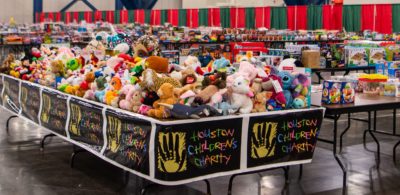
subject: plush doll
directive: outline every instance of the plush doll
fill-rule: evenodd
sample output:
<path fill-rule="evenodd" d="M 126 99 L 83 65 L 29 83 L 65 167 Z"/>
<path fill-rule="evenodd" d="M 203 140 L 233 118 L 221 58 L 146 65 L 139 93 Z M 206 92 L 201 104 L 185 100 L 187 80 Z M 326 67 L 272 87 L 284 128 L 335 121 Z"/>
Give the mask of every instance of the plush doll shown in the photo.
<path fill-rule="evenodd" d="M 251 86 L 251 89 L 254 94 L 260 93 L 262 90 L 262 79 L 260 78 L 255 78 Z"/>
<path fill-rule="evenodd" d="M 141 98 L 141 103 L 145 105 L 152 106 L 154 102 L 158 100 L 159 98 L 159 97 L 155 91 L 149 91 L 151 92 L 146 92 L 143 96 L 142 100 Z"/>
<path fill-rule="evenodd" d="M 227 116 L 225 115 L 235 114 L 233 113 L 237 112 L 238 108 L 233 106 L 226 101 L 223 101 L 219 103 L 216 106 L 217 109 L 222 115 Z"/>
<path fill-rule="evenodd" d="M 262 86 L 263 90 L 267 91 L 271 91 L 273 94 L 271 98 L 272 99 L 277 103 L 284 106 L 286 105 L 286 101 L 285 96 L 283 92 L 282 85 L 282 83 L 281 78 L 275 75 L 269 75 L 269 77 L 265 78 L 263 78 L 262 82 Z"/>
<path fill-rule="evenodd" d="M 214 71 L 221 71 L 226 72 L 227 67 L 230 65 L 229 59 L 228 61 L 226 58 L 222 57 L 221 58 L 214 61 L 212 67 Z"/>
<path fill-rule="evenodd" d="M 114 73 L 118 72 L 119 70 L 122 66 L 124 62 L 125 61 L 121 58 L 114 56 L 110 58 L 106 61 L 106 68 L 111 70 L 107 70 L 110 71 Z"/>
<path fill-rule="evenodd" d="M 181 104 L 172 104 L 174 105 L 163 103 L 159 103 L 159 105 L 161 105 L 170 110 L 171 116 L 175 118 L 182 119 L 189 119 L 187 118 L 197 119 L 201 118 L 202 115 L 206 116 L 215 115 L 220 115 L 220 114 L 217 110 L 212 107 L 208 105 L 202 105 L 194 107 L 189 106 Z"/>
<path fill-rule="evenodd" d="M 169 77 L 159 77 L 154 70 L 150 69 L 146 69 L 142 74 L 143 78 L 141 82 L 138 84 L 140 85 L 142 89 L 147 89 L 151 91 L 158 91 L 159 88 L 165 83 L 169 83 L 175 88 L 179 88 L 181 87 L 181 83 L 177 80 Z"/>
<path fill-rule="evenodd" d="M 214 85 L 210 85 L 208 86 L 198 93 L 196 97 L 194 102 L 200 104 L 205 104 L 209 102 L 212 96 L 218 92 L 219 90 L 217 86 Z"/>
<path fill-rule="evenodd" d="M 297 96 L 299 97 L 294 98 L 292 105 L 292 106 L 294 109 L 298 109 L 303 108 L 307 106 L 305 99 L 305 97 L 301 95 Z"/>
<path fill-rule="evenodd" d="M 104 95 L 105 102 L 106 104 L 116 108 L 118 108 L 119 96 L 117 92 L 118 91 L 113 90 L 109 90 L 105 92 L 105 97 Z"/>
<path fill-rule="evenodd" d="M 305 96 L 307 96 L 309 91 L 308 89 L 310 85 L 310 81 L 306 75 L 300 73 L 298 74 L 297 74 L 291 85 L 291 86 L 293 90 L 293 97 L 296 97 L 300 95 Z"/>
<path fill-rule="evenodd" d="M 66 64 L 66 67 L 67 69 L 72 71 L 80 69 L 81 65 L 79 62 L 79 60 L 75 58 L 71 58 L 73 59 L 69 59 Z"/>
<path fill-rule="evenodd" d="M 249 62 L 245 61 L 241 61 L 239 67 L 238 71 L 233 74 L 228 76 L 227 79 L 227 85 L 230 86 L 232 85 L 235 79 L 236 78 L 240 76 L 244 77 L 244 78 L 250 82 L 254 80 L 256 78 L 258 70 L 257 69 L 254 65 Z"/>
<path fill-rule="evenodd" d="M 204 72 L 201 68 L 201 64 L 199 60 L 196 56 L 188 56 L 184 63 L 184 67 L 189 68 L 190 68 L 196 72 L 197 74 L 202 75 L 204 74 Z"/>
<path fill-rule="evenodd" d="M 280 71 L 278 74 L 282 82 L 282 86 L 283 92 L 286 102 L 287 107 L 290 108 L 292 104 L 293 100 L 292 93 L 291 94 L 292 84 L 294 80 L 294 76 L 290 73 L 285 71 Z"/>
<path fill-rule="evenodd" d="M 252 112 L 265 112 L 267 107 L 266 105 L 268 100 L 269 100 L 272 95 L 272 92 L 263 91 L 256 94 L 253 101 L 253 108 Z"/>
<path fill-rule="evenodd" d="M 126 85 L 121 89 L 120 94 L 120 98 L 122 99 L 119 103 L 119 107 L 125 110 L 132 111 L 133 105 L 133 100 L 132 102 L 133 96 L 136 90 L 134 86 L 132 85 Z"/>
<path fill-rule="evenodd" d="M 153 70 L 158 73 L 168 73 L 169 69 L 169 63 L 167 58 L 165 58 L 157 56 L 150 56 L 150 57 L 146 59 L 145 63 L 145 67 Z"/>
<path fill-rule="evenodd" d="M 181 83 L 183 86 L 187 84 L 192 84 L 196 83 L 198 79 L 197 78 L 196 72 L 191 68 L 187 68 L 181 71 L 180 72 L 182 76 L 181 79 L 178 79 L 182 82 Z"/>
<path fill-rule="evenodd" d="M 206 87 L 210 85 L 214 85 L 218 87 L 219 89 L 223 89 L 226 88 L 227 84 L 226 85 L 227 76 L 226 72 L 218 72 L 216 73 L 211 75 L 205 76 L 202 82 L 203 87 Z"/>
<path fill-rule="evenodd" d="M 243 114 L 246 114 L 251 112 L 253 108 L 253 103 L 250 97 L 253 95 L 250 89 L 249 84 L 249 80 L 248 80 L 242 76 L 236 77 L 233 83 L 232 88 L 231 100 L 232 106 L 239 108 L 239 112 Z"/>
<path fill-rule="evenodd" d="M 114 50 L 115 53 L 120 54 L 127 54 L 129 52 L 130 48 L 130 46 L 126 43 L 121 43 L 117 45 L 116 45 L 113 50 Z"/>
<path fill-rule="evenodd" d="M 147 114 L 151 117 L 154 117 L 162 119 L 163 118 L 168 118 L 170 117 L 170 113 L 168 111 L 164 106 L 160 105 L 160 103 L 169 104 L 173 104 L 177 103 L 177 99 L 175 98 L 173 90 L 174 90 L 174 86 L 172 84 L 168 83 L 163 83 L 159 88 L 157 92 L 157 94 L 160 98 L 160 99 L 154 102 L 153 105 L 153 109 L 149 110 Z"/>
<path fill-rule="evenodd" d="M 108 87 L 108 85 L 107 81 L 105 77 L 102 76 L 98 78 L 95 81 L 97 90 L 95 92 L 95 96 L 97 101 L 104 103 L 104 97 Z"/>
<path fill-rule="evenodd" d="M 142 93 L 139 91 L 135 91 L 132 96 L 132 111 L 134 112 L 138 112 L 140 108 L 142 105 L 141 100 L 143 97 L 142 98 Z"/>
<path fill-rule="evenodd" d="M 207 104 L 214 107 L 223 101 L 223 98 L 224 94 L 229 90 L 226 88 L 222 89 L 221 89 L 216 93 L 212 96 L 210 102 Z"/>
<path fill-rule="evenodd" d="M 194 100 L 196 96 L 196 94 L 191 90 L 189 90 L 185 92 L 179 96 L 179 103 L 182 104 L 186 105 L 191 106 L 194 101 Z"/>
<path fill-rule="evenodd" d="M 96 83 L 91 83 L 90 85 L 90 89 L 86 91 L 83 97 L 83 98 L 95 101 L 96 100 L 95 95 L 96 89 L 97 91 L 97 87 Z"/>

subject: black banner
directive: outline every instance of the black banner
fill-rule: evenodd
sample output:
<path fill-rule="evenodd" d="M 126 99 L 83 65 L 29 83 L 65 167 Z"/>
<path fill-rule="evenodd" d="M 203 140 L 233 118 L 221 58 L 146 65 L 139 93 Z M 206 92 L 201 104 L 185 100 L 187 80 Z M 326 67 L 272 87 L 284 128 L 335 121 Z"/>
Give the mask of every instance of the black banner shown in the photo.
<path fill-rule="evenodd" d="M 109 158 L 127 167 L 147 175 L 149 175 L 149 147 L 151 128 L 151 123 L 133 116 L 121 113 L 113 110 L 107 109 L 106 114 L 107 124 L 106 128 L 107 142 L 106 149 L 104 155 Z"/>
<path fill-rule="evenodd" d="M 67 100 L 68 96 L 64 94 L 53 91 L 48 90 L 43 88 L 42 93 L 42 107 L 40 117 L 41 125 L 61 135 L 66 136 L 66 131 L 65 131 L 67 120 L 68 115 L 67 111 L 68 107 L 67 104 Z"/>
<path fill-rule="evenodd" d="M 103 125 L 102 106 L 94 104 L 74 98 L 71 97 L 69 107 L 70 105 L 70 117 L 69 124 L 68 128 L 71 139 L 77 140 L 86 144 L 90 147 L 100 152 L 102 147 L 104 143 L 103 134 Z"/>
<path fill-rule="evenodd" d="M 306 111 L 289 113 L 263 116 L 251 117 L 249 123 L 248 136 L 247 163 L 248 167 L 252 167 L 276 163 L 294 161 L 299 160 L 312 159 L 313 153 L 315 149 L 316 143 L 322 120 L 323 110 L 312 110 L 310 111 Z"/>
<path fill-rule="evenodd" d="M 3 101 L 3 105 L 9 110 L 13 112 L 18 113 L 20 109 L 19 94 L 19 85 L 20 81 L 17 79 L 10 78 L 8 77 L 4 77 L 4 86 Z"/>
<path fill-rule="evenodd" d="M 21 99 L 20 97 L 21 103 L 22 115 L 35 122 L 36 123 L 38 123 L 38 117 L 40 106 L 40 88 L 31 84 L 23 82 L 21 84 Z"/>
<path fill-rule="evenodd" d="M 0 105 L 3 105 L 3 97 L 1 93 L 3 92 L 3 85 L 4 87 L 3 82 L 3 77 L 4 76 L 0 75 Z"/>
<path fill-rule="evenodd" d="M 165 126 L 158 126 L 155 141 L 155 177 L 162 180 L 175 181 L 220 172 L 236 170 L 240 168 L 240 154 L 242 119 L 228 119 L 217 121 L 197 122 L 186 124 L 181 124 Z"/>

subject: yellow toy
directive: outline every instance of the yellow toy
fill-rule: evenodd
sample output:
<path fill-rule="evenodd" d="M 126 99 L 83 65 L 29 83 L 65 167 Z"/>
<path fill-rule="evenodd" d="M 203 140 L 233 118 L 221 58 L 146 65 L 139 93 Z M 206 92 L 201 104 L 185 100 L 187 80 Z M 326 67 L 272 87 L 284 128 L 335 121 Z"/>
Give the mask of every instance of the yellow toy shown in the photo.
<path fill-rule="evenodd" d="M 157 92 L 157 95 L 161 98 L 153 103 L 153 109 L 148 110 L 148 116 L 157 118 L 162 119 L 169 118 L 170 116 L 168 109 L 163 106 L 159 105 L 160 103 L 172 105 L 178 102 L 177 98 L 175 98 L 174 93 L 174 87 L 172 84 L 168 83 L 163 83 Z"/>

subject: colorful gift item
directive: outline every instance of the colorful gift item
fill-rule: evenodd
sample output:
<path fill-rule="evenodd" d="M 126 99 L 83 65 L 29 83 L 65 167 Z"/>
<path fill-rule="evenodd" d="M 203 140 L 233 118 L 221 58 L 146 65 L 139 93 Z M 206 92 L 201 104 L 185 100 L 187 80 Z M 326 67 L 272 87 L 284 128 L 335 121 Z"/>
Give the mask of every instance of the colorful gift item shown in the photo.
<path fill-rule="evenodd" d="M 359 82 L 363 90 L 363 93 L 370 94 L 374 94 L 378 95 L 382 89 L 380 87 L 380 83 L 382 83 L 387 82 L 388 78 L 386 75 L 376 74 L 364 74 L 366 75 L 361 75 L 359 78 Z"/>
<path fill-rule="evenodd" d="M 355 97 L 356 88 L 357 84 L 356 82 L 351 82 L 352 81 L 348 82 L 342 82 L 341 93 L 341 104 L 354 103 Z"/>
<path fill-rule="evenodd" d="M 324 81 L 323 86 L 322 97 L 321 101 L 325 104 L 340 104 L 341 102 L 342 95 L 341 91 L 342 87 L 342 82 L 338 81 L 334 81 L 326 80 L 328 81 Z"/>

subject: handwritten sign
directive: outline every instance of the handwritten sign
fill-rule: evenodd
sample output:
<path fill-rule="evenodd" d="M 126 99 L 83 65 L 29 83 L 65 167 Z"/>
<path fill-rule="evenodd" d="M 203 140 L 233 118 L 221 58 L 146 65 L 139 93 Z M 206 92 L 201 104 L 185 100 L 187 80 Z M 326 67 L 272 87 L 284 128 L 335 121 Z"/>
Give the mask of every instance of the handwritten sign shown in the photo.
<path fill-rule="evenodd" d="M 145 174 L 149 175 L 149 146 L 151 127 L 151 123 L 147 121 L 125 114 L 118 112 L 113 110 L 107 109 L 106 114 L 107 124 L 106 128 L 107 142 L 105 153 L 104 152 L 105 156 L 127 167 Z"/>
<path fill-rule="evenodd" d="M 68 129 L 71 138 L 86 144 L 90 147 L 95 150 L 100 151 L 103 146 L 104 141 L 103 136 L 103 124 L 102 107 L 91 103 L 74 98 L 71 98 L 70 103 L 70 117 Z"/>
<path fill-rule="evenodd" d="M 18 113 L 20 109 L 19 95 L 19 91 L 20 87 L 19 85 L 20 81 L 19 80 L 7 77 L 4 77 L 4 87 L 3 100 L 3 104 L 7 109 L 16 113 Z"/>
<path fill-rule="evenodd" d="M 311 159 L 314 151 L 323 116 L 322 110 L 313 110 L 311 111 L 307 111 L 291 113 L 287 113 L 283 115 L 271 115 L 251 117 L 249 122 L 248 137 L 247 161 L 248 167 L 252 167 L 274 163 L 285 162 L 299 160 Z"/>
<path fill-rule="evenodd" d="M 38 117 L 40 106 L 40 88 L 31 84 L 23 82 L 22 84 L 21 82 L 21 99 L 20 97 L 21 103 L 22 115 L 35 122 L 36 123 L 38 123 Z"/>
<path fill-rule="evenodd" d="M 156 170 L 155 177 L 161 179 L 167 179 L 171 181 L 194 177 L 219 172 L 235 170 L 240 168 L 240 143 L 242 119 L 229 119 L 221 121 L 213 121 L 174 125 L 168 126 L 159 126 L 155 140 L 155 146 Z"/>
<path fill-rule="evenodd" d="M 68 110 L 67 103 L 67 95 L 53 91 L 47 90 L 48 89 L 43 89 L 42 94 L 42 107 L 41 111 L 40 116 L 41 125 L 61 135 L 66 136 L 66 132 L 65 130 L 67 118 L 67 108 Z"/>
<path fill-rule="evenodd" d="M 0 105 L 3 105 L 3 96 L 2 95 L 4 83 L 3 85 L 3 77 L 4 76 L 0 75 Z"/>

